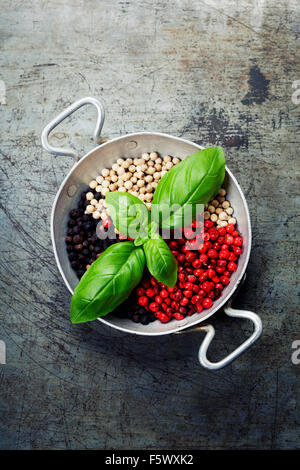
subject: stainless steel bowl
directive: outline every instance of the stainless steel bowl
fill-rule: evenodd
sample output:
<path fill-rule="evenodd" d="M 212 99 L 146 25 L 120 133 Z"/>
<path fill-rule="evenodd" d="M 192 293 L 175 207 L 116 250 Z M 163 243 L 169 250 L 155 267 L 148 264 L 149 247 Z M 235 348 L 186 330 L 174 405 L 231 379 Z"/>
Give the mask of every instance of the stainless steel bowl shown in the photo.
<path fill-rule="evenodd" d="M 195 314 L 180 321 L 173 321 L 164 324 L 158 321 L 145 325 L 135 323 L 128 319 L 117 318 L 112 313 L 98 320 L 104 324 L 128 333 L 151 336 L 155 336 L 180 332 L 188 328 L 200 326 L 197 330 L 205 331 L 206 335 L 199 350 L 199 362 L 208 369 L 218 369 L 228 364 L 237 357 L 259 338 L 263 329 L 259 316 L 252 312 L 233 309 L 230 304 L 230 300 L 244 277 L 251 250 L 251 227 L 249 213 L 246 201 L 241 188 L 230 170 L 226 167 L 225 185 L 228 197 L 234 207 L 239 229 L 244 239 L 244 250 L 239 259 L 237 271 L 232 274 L 230 284 L 224 288 L 222 297 L 215 301 L 210 309 Z M 64 281 L 71 294 L 78 283 L 78 279 L 70 264 L 65 245 L 65 237 L 69 211 L 76 206 L 82 191 L 86 189 L 89 182 L 105 167 L 110 167 L 119 157 L 139 157 L 143 152 L 156 151 L 163 155 L 169 154 L 183 159 L 203 147 L 184 139 L 165 134 L 154 132 L 138 132 L 113 139 L 96 147 L 84 156 L 73 167 L 62 183 L 56 196 L 53 205 L 51 219 L 51 234 L 54 252 L 58 267 Z M 221 361 L 213 363 L 208 360 L 206 354 L 209 345 L 215 333 L 212 325 L 202 323 L 223 306 L 226 314 L 232 317 L 246 318 L 252 321 L 254 325 L 254 332 L 247 340 L 232 353 Z M 49 133 L 64 119 L 85 104 L 92 104 L 97 107 L 98 115 L 94 137 L 99 138 L 104 120 L 104 111 L 100 102 L 94 98 L 85 98 L 74 103 L 44 128 L 42 135 L 42 146 L 49 152 L 55 155 L 76 155 L 72 149 L 60 149 L 52 147 L 48 141 Z"/>

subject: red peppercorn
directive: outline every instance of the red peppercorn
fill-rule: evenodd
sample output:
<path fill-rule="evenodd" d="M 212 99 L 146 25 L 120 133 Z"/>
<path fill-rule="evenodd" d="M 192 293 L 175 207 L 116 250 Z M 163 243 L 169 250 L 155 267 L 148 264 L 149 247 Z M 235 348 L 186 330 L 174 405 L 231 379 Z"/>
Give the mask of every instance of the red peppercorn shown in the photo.
<path fill-rule="evenodd" d="M 230 253 L 230 255 L 228 259 L 229 261 L 233 262 L 237 260 L 238 256 L 234 253 Z"/>
<path fill-rule="evenodd" d="M 162 289 L 160 293 L 160 296 L 163 298 L 169 297 L 167 296 L 169 295 L 167 290 L 166 289 Z"/>
<path fill-rule="evenodd" d="M 199 278 L 200 283 L 204 282 L 208 277 L 207 271 L 204 271 Z"/>
<path fill-rule="evenodd" d="M 194 285 L 190 282 L 186 282 L 188 283 L 185 283 L 185 289 L 188 290 L 192 290 L 193 286 Z"/>
<path fill-rule="evenodd" d="M 225 276 L 229 278 L 230 278 L 230 277 L 232 273 L 231 271 L 227 270 L 225 270 L 223 274 Z"/>
<path fill-rule="evenodd" d="M 208 274 L 208 278 L 212 279 L 215 275 L 215 271 L 212 269 L 208 269 L 207 274 Z"/>
<path fill-rule="evenodd" d="M 146 296 L 149 297 L 153 297 L 155 294 L 154 290 L 151 288 L 150 288 L 146 290 Z"/>
<path fill-rule="evenodd" d="M 201 276 L 203 272 L 203 270 L 201 269 L 195 269 L 194 271 L 194 275 L 197 277 Z"/>
<path fill-rule="evenodd" d="M 239 236 L 239 232 L 235 230 L 236 231 L 234 231 L 230 234 L 235 238 Z"/>
<path fill-rule="evenodd" d="M 182 306 L 186 306 L 189 302 L 189 299 L 185 297 L 183 297 L 180 302 L 181 307 Z"/>
<path fill-rule="evenodd" d="M 219 283 L 219 277 L 218 276 L 214 276 L 212 279 L 212 280 L 215 284 Z"/>
<path fill-rule="evenodd" d="M 209 241 L 205 241 L 205 244 L 204 242 L 206 249 L 206 251 L 212 248 L 212 243 Z"/>
<path fill-rule="evenodd" d="M 220 281 L 224 286 L 228 285 L 230 281 L 229 277 L 225 276 L 224 274 L 222 277 L 221 275 Z"/>
<path fill-rule="evenodd" d="M 220 251 L 221 247 L 221 244 L 219 242 L 215 242 L 213 245 L 213 249 L 217 251 Z"/>
<path fill-rule="evenodd" d="M 183 314 L 184 316 L 186 313 L 186 307 L 180 306 L 179 309 L 179 313 Z"/>
<path fill-rule="evenodd" d="M 172 299 L 178 302 L 181 300 L 182 296 L 181 290 L 180 292 L 179 290 L 177 291 L 176 292 L 172 294 Z"/>
<path fill-rule="evenodd" d="M 219 236 L 218 240 L 218 244 L 219 242 L 221 246 L 224 242 L 225 240 L 225 237 L 223 236 Z"/>
<path fill-rule="evenodd" d="M 181 272 L 181 273 L 178 274 L 178 278 L 180 281 L 184 281 L 186 276 L 185 274 Z"/>
<path fill-rule="evenodd" d="M 170 316 L 168 317 L 172 316 L 173 313 L 172 308 L 168 307 L 165 311 L 166 315 Z"/>
<path fill-rule="evenodd" d="M 148 305 L 149 301 L 148 297 L 144 296 L 140 296 L 142 297 L 139 297 L 138 301 L 141 306 L 145 306 Z"/>
<path fill-rule="evenodd" d="M 214 228 L 213 228 L 209 231 L 210 239 L 210 240 L 214 241 L 217 240 L 219 235 L 218 231 Z"/>
<path fill-rule="evenodd" d="M 225 239 L 225 243 L 228 245 L 232 245 L 234 240 L 235 239 L 231 236 L 233 235 L 227 234 L 226 233 Z"/>
<path fill-rule="evenodd" d="M 225 269 L 225 267 L 218 266 L 217 265 L 216 270 L 218 274 L 224 273 Z"/>
<path fill-rule="evenodd" d="M 237 269 L 237 264 L 233 262 L 229 262 L 227 267 L 229 271 L 236 271 Z"/>
<path fill-rule="evenodd" d="M 150 284 L 148 280 L 144 280 L 142 283 L 143 287 L 146 289 L 150 287 Z"/>
<path fill-rule="evenodd" d="M 178 247 L 178 243 L 175 241 L 171 241 L 169 244 L 169 248 L 172 250 L 176 250 Z"/>
<path fill-rule="evenodd" d="M 208 298 L 203 299 L 202 306 L 207 309 L 211 307 L 213 303 L 211 298 L 207 297 Z"/>
<path fill-rule="evenodd" d="M 206 254 L 201 254 L 199 260 L 200 258 L 200 262 L 204 264 L 207 262 L 208 258 Z"/>
<path fill-rule="evenodd" d="M 196 277 L 195 275 L 191 274 L 187 277 L 188 282 L 193 283 L 195 282 L 197 278 Z"/>
<path fill-rule="evenodd" d="M 214 259 L 218 257 L 218 254 L 216 250 L 212 249 L 210 249 L 207 254 L 209 258 L 210 258 Z"/>
<path fill-rule="evenodd" d="M 190 240 L 194 238 L 195 236 L 195 232 L 192 230 L 188 228 L 184 228 L 184 235 L 186 239 Z"/>
<path fill-rule="evenodd" d="M 184 315 L 180 314 L 179 312 L 175 312 L 173 315 L 173 316 L 175 319 L 180 320 L 184 319 Z"/>
<path fill-rule="evenodd" d="M 171 299 L 168 297 L 164 299 L 164 302 L 168 305 L 172 304 L 171 303 Z"/>
<path fill-rule="evenodd" d="M 214 223 L 210 220 L 205 220 L 204 225 L 204 227 L 208 229 L 213 227 Z"/>
<path fill-rule="evenodd" d="M 152 302 L 151 304 L 150 302 L 149 309 L 153 312 L 157 312 L 159 310 L 159 306 L 156 302 Z"/>
<path fill-rule="evenodd" d="M 216 289 L 222 291 L 224 287 L 222 283 L 217 283 L 215 287 Z"/>
<path fill-rule="evenodd" d="M 228 251 L 223 250 L 219 252 L 219 259 L 222 260 L 226 260 L 229 256 L 229 251 Z"/>
<path fill-rule="evenodd" d="M 158 285 L 158 283 L 156 279 L 152 277 L 150 281 L 150 283 L 153 287 Z"/>
<path fill-rule="evenodd" d="M 179 306 L 179 302 L 173 301 L 172 300 L 171 307 L 172 309 L 176 311 L 178 310 L 180 305 Z"/>
<path fill-rule="evenodd" d="M 234 246 L 233 249 L 235 254 L 238 255 L 242 254 L 243 251 L 242 248 L 241 248 L 238 246 Z"/>
<path fill-rule="evenodd" d="M 199 301 L 196 305 L 196 310 L 199 314 L 203 309 L 203 307 L 201 303 Z"/>
<path fill-rule="evenodd" d="M 207 249 L 206 245 L 205 244 L 201 244 L 198 248 L 198 251 L 202 254 L 206 253 Z"/>
<path fill-rule="evenodd" d="M 236 237 L 233 242 L 233 246 L 234 245 L 239 247 L 242 246 L 243 242 L 243 238 L 241 237 Z"/>
<path fill-rule="evenodd" d="M 218 229 L 219 235 L 224 236 L 225 236 L 226 232 L 226 231 L 225 227 L 219 227 Z"/>
<path fill-rule="evenodd" d="M 200 268 L 201 264 L 201 263 L 200 259 L 195 259 L 197 260 L 194 260 L 192 264 L 194 268 Z"/>
<path fill-rule="evenodd" d="M 187 252 L 185 256 L 185 260 L 187 263 L 191 263 L 195 260 L 196 256 L 196 254 L 192 252 L 188 251 L 190 252 Z"/>
<path fill-rule="evenodd" d="M 138 296 L 140 297 L 144 295 L 145 293 L 145 289 L 141 287 L 138 287 L 136 291 Z"/>
<path fill-rule="evenodd" d="M 185 282 L 184 281 L 180 281 L 179 284 L 178 283 L 180 289 L 184 289 L 185 287 Z"/>
<path fill-rule="evenodd" d="M 171 319 L 171 317 L 167 316 L 164 312 L 160 312 L 160 314 L 158 316 L 159 320 L 164 323 L 169 322 Z"/>
<path fill-rule="evenodd" d="M 183 293 L 184 297 L 185 297 L 189 298 L 193 296 L 193 291 L 191 290 L 184 290 Z"/>
<path fill-rule="evenodd" d="M 194 283 L 192 290 L 194 291 L 192 292 L 198 293 L 200 289 L 200 286 L 195 284 Z"/>
<path fill-rule="evenodd" d="M 227 224 L 226 228 L 226 232 L 228 233 L 232 233 L 235 229 L 234 225 L 232 224 Z"/>
<path fill-rule="evenodd" d="M 168 306 L 164 301 L 161 305 L 161 309 L 165 311 L 168 307 Z"/>
<path fill-rule="evenodd" d="M 197 304 L 195 303 L 201 302 L 202 297 L 198 295 L 193 296 L 191 299 L 191 303 L 193 304 Z"/>
<path fill-rule="evenodd" d="M 185 259 L 185 258 L 184 254 L 179 254 L 177 257 L 178 263 L 183 263 Z"/>
<path fill-rule="evenodd" d="M 204 291 L 206 292 L 210 292 L 211 290 L 211 283 L 208 281 L 204 281 L 206 282 L 203 282 L 202 286 L 201 286 Z"/>
<path fill-rule="evenodd" d="M 158 304 L 161 304 L 163 301 L 162 297 L 161 297 L 157 295 L 155 298 L 155 302 Z"/>

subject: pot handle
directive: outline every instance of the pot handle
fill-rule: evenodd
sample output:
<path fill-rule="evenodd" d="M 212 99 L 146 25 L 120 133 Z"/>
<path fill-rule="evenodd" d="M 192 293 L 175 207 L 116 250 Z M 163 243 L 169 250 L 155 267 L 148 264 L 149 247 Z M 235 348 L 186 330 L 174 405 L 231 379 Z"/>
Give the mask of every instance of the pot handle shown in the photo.
<path fill-rule="evenodd" d="M 200 347 L 198 356 L 200 364 L 205 368 L 211 370 L 215 370 L 220 369 L 231 363 L 235 359 L 248 349 L 261 335 L 262 331 L 262 323 L 260 317 L 254 312 L 235 309 L 231 308 L 231 299 L 224 308 L 225 313 L 229 316 L 236 318 L 244 318 L 252 321 L 254 325 L 254 331 L 250 337 L 236 349 L 225 358 L 217 362 L 212 362 L 207 359 L 207 350 L 215 335 L 215 328 L 210 324 L 206 324 L 198 328 L 197 330 L 205 331 L 206 335 Z"/>
<path fill-rule="evenodd" d="M 85 97 L 75 102 L 68 107 L 47 125 L 43 130 L 41 136 L 41 141 L 43 148 L 52 154 L 61 156 L 65 155 L 75 157 L 77 156 L 74 150 L 70 149 L 59 148 L 51 146 L 48 141 L 48 137 L 51 131 L 59 124 L 65 119 L 76 111 L 84 105 L 91 104 L 95 106 L 97 110 L 97 120 L 94 132 L 94 138 L 97 139 L 99 138 L 103 125 L 105 116 L 105 112 L 103 106 L 100 101 L 92 97 Z"/>

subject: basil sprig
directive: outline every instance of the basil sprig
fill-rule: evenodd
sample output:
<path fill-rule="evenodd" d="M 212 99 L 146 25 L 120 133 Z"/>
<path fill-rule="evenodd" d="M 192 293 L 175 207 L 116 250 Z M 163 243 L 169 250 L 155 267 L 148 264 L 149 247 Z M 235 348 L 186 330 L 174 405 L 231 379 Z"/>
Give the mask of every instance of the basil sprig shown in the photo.
<path fill-rule="evenodd" d="M 110 192 L 106 194 L 107 205 L 114 224 L 121 234 L 135 238 L 134 242 L 123 242 L 112 245 L 94 262 L 81 279 L 74 292 L 71 303 L 71 319 L 73 323 L 78 323 L 93 320 L 112 311 L 126 299 L 142 278 L 146 259 L 148 270 L 157 280 L 170 287 L 175 286 L 177 279 L 177 263 L 168 246 L 156 230 L 159 226 L 163 229 L 171 229 L 182 227 L 187 213 L 193 214 L 197 204 L 206 204 L 219 190 L 223 182 L 225 174 L 225 159 L 223 151 L 219 146 L 198 151 L 178 164 L 166 173 L 157 186 L 153 197 L 151 214 L 154 221 L 150 222 L 150 213 L 144 203 L 131 194 L 118 192 Z"/>
<path fill-rule="evenodd" d="M 145 254 L 147 267 L 154 278 L 160 282 L 161 282 L 169 287 L 174 287 L 177 281 L 177 274 L 178 266 L 176 260 L 170 250 L 170 249 L 164 240 L 157 233 L 158 237 L 147 240 L 143 245 L 144 252 Z"/>
<path fill-rule="evenodd" d="M 145 256 L 141 247 L 135 247 L 134 242 L 129 241 L 114 244 L 107 248 L 85 273 L 74 291 L 71 302 L 71 319 L 72 323 L 80 323 L 95 320 L 98 316 L 103 316 L 112 311 L 119 305 L 125 301 L 142 278 L 145 262 Z"/>
<path fill-rule="evenodd" d="M 201 150 L 183 160 L 166 173 L 159 182 L 154 194 L 151 211 L 153 219 L 157 221 L 163 229 L 172 229 L 184 226 L 186 222 L 185 218 L 191 217 L 197 204 L 205 204 L 217 193 L 223 182 L 225 174 L 225 157 L 222 148 L 218 146 Z"/>

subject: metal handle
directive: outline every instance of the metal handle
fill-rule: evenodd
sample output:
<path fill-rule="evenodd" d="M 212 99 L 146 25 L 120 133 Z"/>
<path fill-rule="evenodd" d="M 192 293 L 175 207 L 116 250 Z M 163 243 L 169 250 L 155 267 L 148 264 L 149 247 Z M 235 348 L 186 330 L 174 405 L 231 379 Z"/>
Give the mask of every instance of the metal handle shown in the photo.
<path fill-rule="evenodd" d="M 259 316 L 253 312 L 234 309 L 231 306 L 231 301 L 229 301 L 227 305 L 224 309 L 225 313 L 229 316 L 237 318 L 244 318 L 252 321 L 254 325 L 254 331 L 252 335 L 242 344 L 225 358 L 217 362 L 212 362 L 207 359 L 207 351 L 209 346 L 212 341 L 215 334 L 215 329 L 211 324 L 207 324 L 200 327 L 198 329 L 206 332 L 206 335 L 200 347 L 198 356 L 200 364 L 207 369 L 211 370 L 215 370 L 220 369 L 224 367 L 230 363 L 239 356 L 245 351 L 261 336 L 262 330 L 262 324 L 261 320 Z"/>
<path fill-rule="evenodd" d="M 76 153 L 71 149 L 61 149 L 51 146 L 48 141 L 48 137 L 51 131 L 66 118 L 72 114 L 84 105 L 91 104 L 95 106 L 97 110 L 97 120 L 94 132 L 94 138 L 99 139 L 102 128 L 104 122 L 105 114 L 103 106 L 100 101 L 92 97 L 85 97 L 75 102 L 67 108 L 54 119 L 46 126 L 42 132 L 41 139 L 42 147 L 50 153 L 56 155 L 65 155 L 69 156 L 76 157 Z"/>

